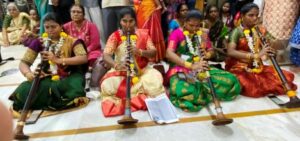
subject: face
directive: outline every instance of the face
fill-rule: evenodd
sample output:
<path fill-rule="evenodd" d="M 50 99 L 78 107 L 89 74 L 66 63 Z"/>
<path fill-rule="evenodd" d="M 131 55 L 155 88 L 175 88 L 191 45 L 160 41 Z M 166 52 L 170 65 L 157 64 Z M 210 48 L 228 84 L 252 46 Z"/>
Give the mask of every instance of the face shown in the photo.
<path fill-rule="evenodd" d="M 29 14 L 30 14 L 31 19 L 37 20 L 38 19 L 37 12 L 34 10 L 30 10 Z"/>
<path fill-rule="evenodd" d="M 180 17 L 184 17 L 182 18 L 186 17 L 188 10 L 188 9 L 187 5 L 182 5 L 180 11 L 179 10 Z"/>
<path fill-rule="evenodd" d="M 243 25 L 245 25 L 250 28 L 251 27 L 255 26 L 256 22 L 257 23 L 259 11 L 257 8 L 253 8 L 245 14 L 242 14 L 242 19 Z"/>
<path fill-rule="evenodd" d="M 48 21 L 45 21 L 44 23 L 44 27 L 47 34 L 48 32 L 49 37 L 53 39 L 58 39 L 60 37 L 60 33 L 62 30 L 62 28 L 59 24 L 52 20 Z"/>
<path fill-rule="evenodd" d="M 225 3 L 222 8 L 222 11 L 225 12 L 229 12 L 230 8 L 230 3 Z"/>
<path fill-rule="evenodd" d="M 187 30 L 192 34 L 196 33 L 200 28 L 201 24 L 201 20 L 200 19 L 192 18 L 188 20 L 185 22 L 185 29 Z"/>
<path fill-rule="evenodd" d="M 9 13 L 12 17 L 17 17 L 19 13 L 19 11 L 16 6 L 17 5 L 11 4 L 9 5 L 8 5 L 7 9 Z"/>
<path fill-rule="evenodd" d="M 209 17 L 215 19 L 217 19 L 219 15 L 218 9 L 216 7 L 212 7 L 211 9 L 210 7 L 209 13 Z"/>
<path fill-rule="evenodd" d="M 76 22 L 77 21 L 81 21 L 85 18 L 84 17 L 82 9 L 78 6 L 73 6 L 70 11 L 71 15 L 71 19 Z"/>
<path fill-rule="evenodd" d="M 135 27 L 135 22 L 136 24 L 135 20 L 130 14 L 126 14 L 125 17 L 124 15 L 122 19 L 121 17 L 120 23 L 123 30 L 127 31 L 130 30 L 128 31 L 133 31 Z"/>

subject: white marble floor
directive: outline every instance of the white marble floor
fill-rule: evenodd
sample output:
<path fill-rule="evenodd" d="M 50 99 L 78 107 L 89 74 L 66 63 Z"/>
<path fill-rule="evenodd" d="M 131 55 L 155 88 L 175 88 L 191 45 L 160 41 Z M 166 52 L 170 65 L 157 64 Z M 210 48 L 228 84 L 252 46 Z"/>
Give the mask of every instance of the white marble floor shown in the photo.
<path fill-rule="evenodd" d="M 196 113 L 189 113 L 176 109 L 181 119 L 178 123 L 163 125 L 159 125 L 152 122 L 147 112 L 143 111 L 134 112 L 132 116 L 140 121 L 135 127 L 124 128 L 116 123 L 122 117 L 105 118 L 101 112 L 99 99 L 91 101 L 87 107 L 74 111 L 58 115 L 41 118 L 36 124 L 25 126 L 24 132 L 30 135 L 32 141 L 83 141 L 110 140 L 149 141 L 163 141 L 167 140 L 174 141 L 180 141 L 184 140 L 193 141 L 242 141 L 298 141 L 300 138 L 300 108 L 292 109 L 282 109 L 275 104 L 268 98 L 259 98 L 257 99 L 239 96 L 234 102 L 221 102 L 223 109 L 227 116 L 234 118 L 234 123 L 221 127 L 216 127 L 211 124 L 212 120 L 210 114 L 215 112 L 213 104 Z M 10 106 L 11 102 L 7 100 L 8 97 L 17 86 L 20 83 L 26 79 L 18 72 L 11 75 L 0 77 L 0 99 L 6 106 Z M 9 69 L 17 69 L 20 60 L 26 48 L 19 46 L 14 46 L 7 48 L 2 48 L 2 52 L 3 58 L 14 56 L 17 60 L 8 62 L 0 67 L 0 73 Z M 300 75 L 296 75 L 296 83 L 300 85 Z M 286 102 L 288 100 L 286 96 L 278 97 Z M 300 92 L 298 89 L 298 97 Z"/>

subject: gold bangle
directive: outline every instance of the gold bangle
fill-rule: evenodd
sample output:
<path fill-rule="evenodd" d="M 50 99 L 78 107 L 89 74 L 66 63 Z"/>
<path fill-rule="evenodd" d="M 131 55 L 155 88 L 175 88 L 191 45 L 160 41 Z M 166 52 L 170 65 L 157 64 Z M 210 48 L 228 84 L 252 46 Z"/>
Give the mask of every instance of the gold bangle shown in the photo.
<path fill-rule="evenodd" d="M 184 67 L 189 68 L 189 70 L 192 66 L 192 63 L 185 61 L 184 63 Z"/>
<path fill-rule="evenodd" d="M 17 124 L 19 126 L 24 126 L 25 124 L 26 123 L 22 121 L 18 121 Z"/>

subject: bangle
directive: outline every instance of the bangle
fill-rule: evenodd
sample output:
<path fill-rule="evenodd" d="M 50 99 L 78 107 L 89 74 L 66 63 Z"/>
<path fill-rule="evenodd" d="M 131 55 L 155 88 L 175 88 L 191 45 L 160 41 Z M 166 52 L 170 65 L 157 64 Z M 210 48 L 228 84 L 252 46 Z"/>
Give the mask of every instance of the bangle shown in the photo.
<path fill-rule="evenodd" d="M 184 67 L 191 69 L 192 67 L 192 63 L 185 61 L 184 63 Z"/>
<path fill-rule="evenodd" d="M 65 58 L 62 58 L 62 65 L 65 66 L 67 64 L 65 62 Z"/>

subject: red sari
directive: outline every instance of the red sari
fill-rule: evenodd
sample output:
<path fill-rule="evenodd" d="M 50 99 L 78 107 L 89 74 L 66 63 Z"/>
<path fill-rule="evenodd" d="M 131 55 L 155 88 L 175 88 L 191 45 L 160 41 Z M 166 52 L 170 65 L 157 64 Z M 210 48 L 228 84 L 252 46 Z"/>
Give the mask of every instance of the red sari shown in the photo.
<path fill-rule="evenodd" d="M 135 2 L 135 6 L 137 18 L 137 24 L 138 28 L 143 29 L 149 29 L 149 33 L 152 40 L 156 49 L 157 49 L 157 54 L 155 58 L 151 59 L 151 61 L 159 62 L 165 58 L 166 49 L 163 35 L 161 25 L 161 12 L 160 10 L 156 10 L 156 6 L 154 0 L 142 0 L 139 2 Z"/>
<path fill-rule="evenodd" d="M 232 57 L 229 57 L 226 61 L 225 69 L 230 72 L 234 73 L 238 78 L 242 87 L 242 95 L 250 97 L 261 97 L 265 96 L 269 94 L 273 94 L 278 95 L 285 94 L 285 90 L 279 77 L 275 69 L 271 66 L 261 65 L 262 69 L 261 73 L 250 72 L 245 69 L 253 69 L 252 61 L 248 60 L 248 62 L 244 60 L 243 61 Z M 237 44 L 236 50 L 244 52 L 251 52 L 244 34 L 243 33 L 242 28 L 238 27 L 234 29 L 230 38 L 230 42 L 233 42 Z M 285 75 L 289 85 L 291 86 L 292 90 L 296 90 L 297 86 L 293 82 L 294 78 L 294 74 L 290 72 L 283 70 L 284 75 Z M 260 45 L 261 45 L 259 38 L 254 38 L 256 41 L 255 46 L 259 47 L 259 51 L 261 49 Z M 263 62 L 260 60 L 261 63 Z"/>

